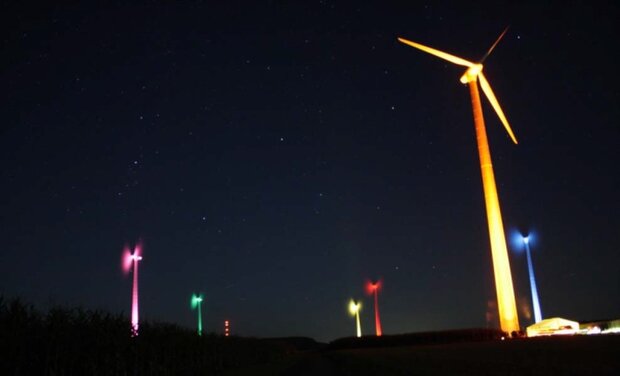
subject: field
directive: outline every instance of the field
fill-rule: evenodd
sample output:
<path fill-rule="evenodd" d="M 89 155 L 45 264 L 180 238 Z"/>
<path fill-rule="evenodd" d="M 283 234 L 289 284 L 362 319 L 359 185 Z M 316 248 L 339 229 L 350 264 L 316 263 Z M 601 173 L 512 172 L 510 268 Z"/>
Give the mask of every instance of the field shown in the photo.
<path fill-rule="evenodd" d="M 620 375 L 620 335 L 547 337 L 543 338 L 500 340 L 497 331 L 481 329 L 409 334 L 393 336 L 338 339 L 329 344 L 320 344 L 309 338 L 290 338 L 268 339 L 225 337 L 213 334 L 198 337 L 194 331 L 164 323 L 145 323 L 140 326 L 140 337 L 129 337 L 130 327 L 126 317 L 95 311 L 55 308 L 44 314 L 17 300 L 6 302 L 0 296 L 0 375 L 250 375 L 546 375 Z"/>
<path fill-rule="evenodd" d="M 615 375 L 620 374 L 620 336 L 612 335 L 603 336 L 574 336 L 475 342 L 434 345 L 422 345 L 397 347 L 331 350 L 326 349 L 296 355 L 294 363 L 292 358 L 283 363 L 235 370 L 225 375 L 354 375 L 358 376 L 373 375 L 529 375 Z"/>
<path fill-rule="evenodd" d="M 375 349 L 341 350 L 328 354 L 341 369 L 347 370 L 356 375 L 541 375 L 614 375 L 620 373 L 620 337 L 616 336 L 570 336 L 572 337 L 522 339 L 424 346 Z"/>

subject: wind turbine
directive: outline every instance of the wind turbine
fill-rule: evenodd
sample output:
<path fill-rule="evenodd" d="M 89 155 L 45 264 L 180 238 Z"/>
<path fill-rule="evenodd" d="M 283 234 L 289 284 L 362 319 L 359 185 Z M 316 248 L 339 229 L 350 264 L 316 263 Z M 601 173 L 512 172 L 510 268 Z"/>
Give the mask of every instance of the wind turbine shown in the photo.
<path fill-rule="evenodd" d="M 376 332 L 376 336 L 381 336 L 382 332 L 379 314 L 378 301 L 378 291 L 381 287 L 382 284 L 380 280 L 373 282 L 367 280 L 366 287 L 366 293 L 374 295 L 375 320 Z"/>
<path fill-rule="evenodd" d="M 202 322 L 201 309 L 201 305 L 203 300 L 203 296 L 200 294 L 201 295 L 192 294 L 191 303 L 192 310 L 193 309 L 197 309 L 198 317 L 198 335 L 201 336 L 202 334 Z"/>
<path fill-rule="evenodd" d="M 540 304 L 538 294 L 535 278 L 533 266 L 530 249 L 530 241 L 529 236 L 523 236 L 523 242 L 525 246 L 528 266 L 529 275 L 531 291 L 535 321 L 535 323 L 542 321 L 542 317 Z"/>
<path fill-rule="evenodd" d="M 356 335 L 358 338 L 362 336 L 361 331 L 361 326 L 359 313 L 361 309 L 361 302 L 351 299 L 349 303 L 349 312 L 350 314 L 355 316 L 356 318 Z"/>
<path fill-rule="evenodd" d="M 134 249 L 132 253 L 127 245 L 123 252 L 123 272 L 128 273 L 131 269 L 133 272 L 132 303 L 131 314 L 131 332 L 132 336 L 137 336 L 139 323 L 138 312 L 138 261 L 142 260 L 142 246 L 139 242 Z"/>
<path fill-rule="evenodd" d="M 514 291 L 503 226 L 499 202 L 483 115 L 479 91 L 477 86 L 478 80 L 482 89 L 501 121 L 513 142 L 518 144 L 514 134 L 487 80 L 482 72 L 483 68 L 482 62 L 487 58 L 507 31 L 506 28 L 488 51 L 478 63 L 474 63 L 461 58 L 409 40 L 398 38 L 400 42 L 421 50 L 457 65 L 468 67 L 460 79 L 461 83 L 468 84 L 471 98 L 483 185 L 494 272 L 500 324 L 502 330 L 509 333 L 519 330 L 519 323 L 515 301 Z"/>

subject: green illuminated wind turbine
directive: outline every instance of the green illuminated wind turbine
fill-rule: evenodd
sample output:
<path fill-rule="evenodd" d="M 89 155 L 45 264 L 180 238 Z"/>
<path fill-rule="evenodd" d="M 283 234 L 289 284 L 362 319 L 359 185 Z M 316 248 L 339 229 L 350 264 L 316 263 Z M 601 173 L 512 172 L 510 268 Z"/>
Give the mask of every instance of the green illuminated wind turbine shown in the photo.
<path fill-rule="evenodd" d="M 201 336 L 202 334 L 202 322 L 201 309 L 201 305 L 203 300 L 203 296 L 200 294 L 201 295 L 192 294 L 191 303 L 192 310 L 193 309 L 197 309 L 198 317 L 198 335 Z"/>
<path fill-rule="evenodd" d="M 517 144 L 516 138 L 491 88 L 482 71 L 483 67 L 482 63 L 489 55 L 507 31 L 506 28 L 484 56 L 479 63 L 474 63 L 441 51 L 398 37 L 399 41 L 450 62 L 468 68 L 459 81 L 464 84 L 468 84 L 470 91 L 482 177 L 494 272 L 500 323 L 501 329 L 509 333 L 519 330 L 519 323 L 505 238 L 498 196 L 497 191 L 483 116 L 481 102 L 477 82 L 479 81 L 482 89 L 501 121 L 513 142 Z"/>

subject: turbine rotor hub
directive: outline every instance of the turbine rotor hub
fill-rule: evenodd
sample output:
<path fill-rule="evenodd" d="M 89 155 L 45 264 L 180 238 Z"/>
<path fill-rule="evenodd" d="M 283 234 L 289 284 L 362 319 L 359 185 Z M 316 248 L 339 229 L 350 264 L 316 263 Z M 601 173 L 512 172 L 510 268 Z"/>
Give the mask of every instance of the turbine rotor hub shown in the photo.
<path fill-rule="evenodd" d="M 482 70 L 484 65 L 480 64 L 476 64 L 467 69 L 467 70 L 460 79 L 460 83 L 466 84 L 473 81 L 476 81 L 478 75 Z"/>

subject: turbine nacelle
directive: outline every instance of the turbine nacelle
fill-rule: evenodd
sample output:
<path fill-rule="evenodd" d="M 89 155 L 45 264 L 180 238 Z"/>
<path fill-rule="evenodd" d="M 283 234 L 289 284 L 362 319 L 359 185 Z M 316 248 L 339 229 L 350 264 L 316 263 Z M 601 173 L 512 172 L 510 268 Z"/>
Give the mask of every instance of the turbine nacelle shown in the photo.
<path fill-rule="evenodd" d="M 380 279 L 372 281 L 371 280 L 367 280 L 365 284 L 365 290 L 367 294 L 371 295 L 378 291 L 382 288 L 382 281 L 383 280 Z"/>
<path fill-rule="evenodd" d="M 349 304 L 349 311 L 351 315 L 357 315 L 361 308 L 361 302 L 356 302 L 356 301 L 352 299 Z"/>
<path fill-rule="evenodd" d="M 191 305 L 193 309 L 194 309 L 201 304 L 203 300 L 203 296 L 201 295 L 199 295 L 193 294 L 191 300 Z"/>
<path fill-rule="evenodd" d="M 483 67 L 482 63 L 495 47 L 506 32 L 507 28 L 495 42 L 478 64 L 433 48 L 402 38 L 397 39 L 403 43 L 457 65 L 463 66 L 468 68 L 459 81 L 464 84 L 480 82 L 480 86 L 485 94 L 510 137 L 516 145 L 518 142 L 508 122 L 490 85 L 482 72 Z"/>
<path fill-rule="evenodd" d="M 132 252 L 129 246 L 125 246 L 122 255 L 122 269 L 124 273 L 129 273 L 134 265 L 137 265 L 137 261 L 142 261 L 142 245 L 139 243 L 137 244 Z"/>
<path fill-rule="evenodd" d="M 483 66 L 482 64 L 475 64 L 468 68 L 467 71 L 461 76 L 460 81 L 461 83 L 465 84 L 476 81 L 479 74 L 482 72 Z"/>

